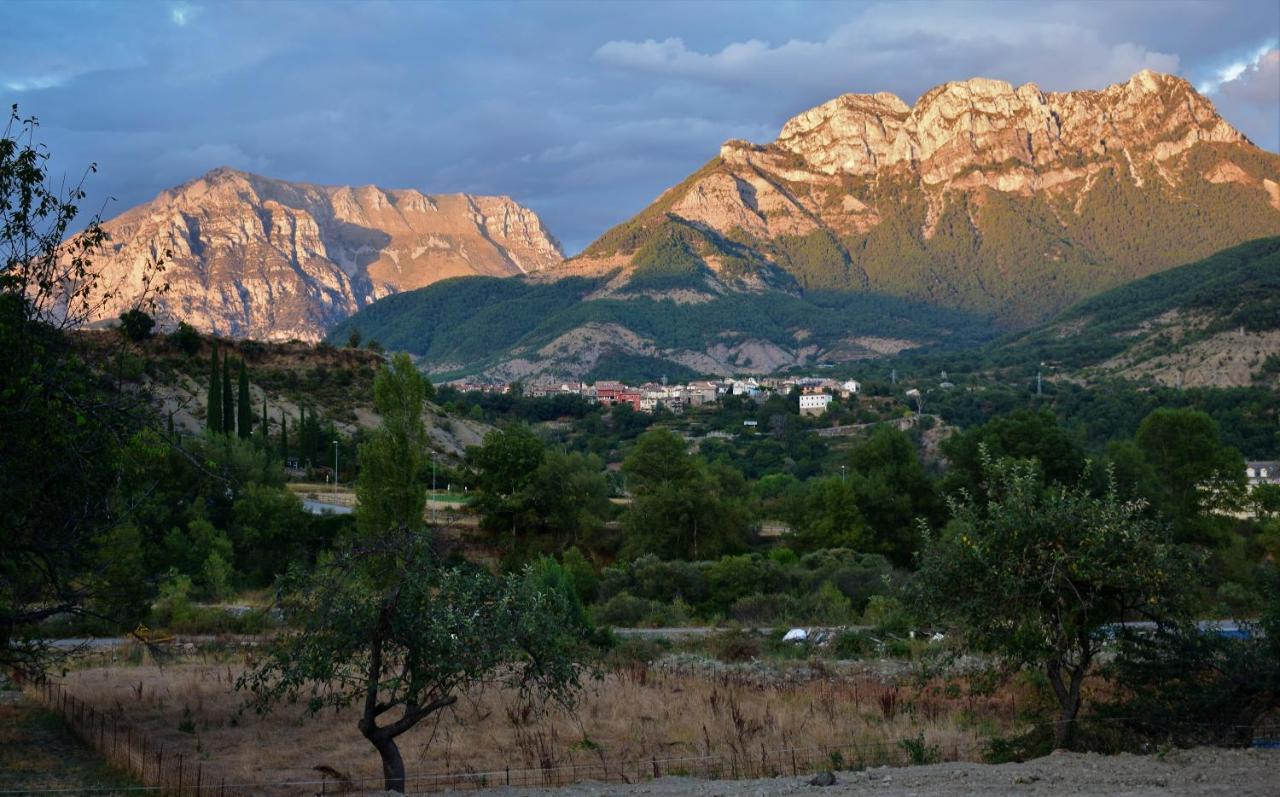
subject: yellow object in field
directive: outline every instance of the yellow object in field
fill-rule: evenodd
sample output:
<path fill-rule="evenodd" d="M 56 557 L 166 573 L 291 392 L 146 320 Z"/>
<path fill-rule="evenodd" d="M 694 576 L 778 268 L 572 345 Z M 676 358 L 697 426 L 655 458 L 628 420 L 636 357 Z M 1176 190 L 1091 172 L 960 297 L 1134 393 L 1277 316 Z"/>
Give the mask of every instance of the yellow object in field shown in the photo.
<path fill-rule="evenodd" d="M 174 639 L 172 635 L 161 631 L 153 631 L 143 624 L 139 624 L 131 634 L 136 639 L 145 644 L 158 644 L 172 642 Z"/>

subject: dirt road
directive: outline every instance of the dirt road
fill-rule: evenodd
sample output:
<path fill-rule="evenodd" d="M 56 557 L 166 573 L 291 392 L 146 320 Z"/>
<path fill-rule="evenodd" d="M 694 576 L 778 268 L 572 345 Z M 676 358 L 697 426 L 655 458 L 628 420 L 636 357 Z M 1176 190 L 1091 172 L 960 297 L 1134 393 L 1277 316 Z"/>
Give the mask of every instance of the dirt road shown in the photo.
<path fill-rule="evenodd" d="M 635 785 L 583 784 L 555 789 L 503 788 L 464 793 L 484 797 L 688 797 L 769 797 L 773 795 L 819 795 L 829 797 L 852 795 L 876 795 L 880 797 L 948 797 L 955 795 L 980 795 L 984 797 L 1022 797 L 1026 795 L 1069 795 L 1073 797 L 1152 797 L 1168 795 L 1230 795 L 1234 797 L 1277 797 L 1280 793 L 1280 751 L 1197 748 L 1159 756 L 1058 754 L 1019 764 L 992 765 L 956 763 L 904 768 L 884 768 L 836 774 L 837 784 L 828 787 L 810 786 L 806 777 L 737 781 L 707 781 L 669 777 Z"/>

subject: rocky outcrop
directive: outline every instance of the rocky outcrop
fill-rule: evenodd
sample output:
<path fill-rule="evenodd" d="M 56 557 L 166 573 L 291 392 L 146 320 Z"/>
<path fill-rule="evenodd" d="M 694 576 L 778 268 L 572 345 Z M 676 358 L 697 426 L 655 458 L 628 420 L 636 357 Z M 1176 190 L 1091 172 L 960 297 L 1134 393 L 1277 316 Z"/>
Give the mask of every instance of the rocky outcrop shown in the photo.
<path fill-rule="evenodd" d="M 472 275 L 508 276 L 545 270 L 563 260 L 561 249 L 534 212 L 503 196 L 429 195 L 415 191 L 293 183 L 221 168 L 176 188 L 103 224 L 110 236 L 109 251 L 94 262 L 102 269 L 102 287 L 117 292 L 100 314 L 112 319 L 138 295 L 147 265 L 169 253 L 160 279 L 170 286 L 158 299 L 162 323 L 188 322 L 206 333 L 271 340 L 318 340 L 335 323 L 382 296 L 424 286 L 449 277 Z"/>
<path fill-rule="evenodd" d="M 763 262 L 792 273 L 801 289 L 870 290 L 988 314 L 1013 325 L 1032 323 L 1095 291 L 1199 258 L 1252 238 L 1280 234 L 1280 156 L 1256 148 L 1183 79 L 1145 70 L 1104 90 L 1057 93 L 980 78 L 937 86 L 910 106 L 892 94 L 844 95 L 793 117 L 771 144 L 727 141 L 716 158 L 633 219 L 614 229 L 551 275 L 605 273 L 625 263 L 655 236 L 679 227 L 684 240 L 708 263 L 731 252 L 742 263 L 746 247 Z"/>

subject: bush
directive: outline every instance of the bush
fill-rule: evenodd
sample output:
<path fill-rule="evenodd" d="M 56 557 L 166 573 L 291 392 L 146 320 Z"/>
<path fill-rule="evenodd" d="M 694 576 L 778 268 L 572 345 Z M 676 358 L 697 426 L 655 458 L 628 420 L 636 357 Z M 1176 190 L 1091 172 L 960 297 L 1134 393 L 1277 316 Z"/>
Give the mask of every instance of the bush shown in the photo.
<path fill-rule="evenodd" d="M 878 632 L 886 634 L 904 634 L 908 632 L 910 625 L 909 617 L 897 599 L 881 595 L 877 595 L 870 598 L 862 619 L 864 624 L 874 627 Z"/>
<path fill-rule="evenodd" d="M 915 738 L 904 738 L 899 741 L 899 745 L 907 754 L 908 762 L 912 765 L 927 765 L 941 762 L 941 749 L 937 746 L 926 745 L 924 734 L 920 731 Z"/>
<path fill-rule="evenodd" d="M 593 614 L 596 622 L 607 625 L 626 627 L 634 627 L 643 623 L 655 610 L 662 607 L 652 601 L 637 597 L 625 591 L 617 594 L 604 603 L 595 607 Z"/>
<path fill-rule="evenodd" d="M 840 659 L 860 659 L 873 651 L 875 644 L 870 638 L 859 632 L 846 630 L 838 632 L 835 636 L 829 649 L 833 656 Z"/>
<path fill-rule="evenodd" d="M 669 651 L 669 643 L 664 639 L 655 639 L 640 637 L 629 637 L 617 642 L 606 656 L 605 662 L 609 667 L 618 668 L 651 663 L 659 659 Z"/>
<path fill-rule="evenodd" d="M 151 337 L 155 322 L 153 318 L 145 312 L 135 308 L 122 313 L 119 317 L 121 333 L 131 341 L 138 342 Z"/>
<path fill-rule="evenodd" d="M 757 593 L 735 601 L 729 609 L 729 615 L 734 621 L 749 625 L 768 625 L 787 622 L 801 614 L 798 601 L 793 596 L 782 594 L 761 594 Z"/>
<path fill-rule="evenodd" d="M 202 341 L 199 332 L 193 327 L 185 322 L 180 322 L 176 330 L 167 336 L 167 342 L 171 345 L 189 356 L 196 354 L 201 349 Z"/>
<path fill-rule="evenodd" d="M 760 639 L 748 631 L 735 627 L 719 632 L 708 637 L 706 641 L 707 650 L 715 659 L 726 662 L 742 662 L 759 658 L 761 651 Z"/>

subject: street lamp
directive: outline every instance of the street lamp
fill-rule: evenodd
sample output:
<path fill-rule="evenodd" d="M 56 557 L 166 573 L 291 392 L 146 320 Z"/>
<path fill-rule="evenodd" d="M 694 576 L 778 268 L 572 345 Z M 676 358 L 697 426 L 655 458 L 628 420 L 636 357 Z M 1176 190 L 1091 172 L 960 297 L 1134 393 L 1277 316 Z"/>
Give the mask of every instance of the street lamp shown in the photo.
<path fill-rule="evenodd" d="M 847 465 L 841 465 L 841 469 L 842 483 L 846 482 L 846 473 Z"/>

